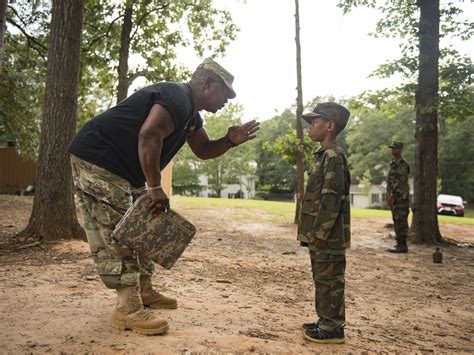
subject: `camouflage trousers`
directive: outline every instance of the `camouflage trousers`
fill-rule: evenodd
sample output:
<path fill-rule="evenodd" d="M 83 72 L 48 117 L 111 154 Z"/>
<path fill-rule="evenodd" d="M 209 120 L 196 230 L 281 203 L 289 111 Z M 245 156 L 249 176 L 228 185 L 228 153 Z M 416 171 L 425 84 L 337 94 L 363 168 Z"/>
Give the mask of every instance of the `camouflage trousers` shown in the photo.
<path fill-rule="evenodd" d="M 396 236 L 396 240 L 400 242 L 401 241 L 405 241 L 407 237 L 409 228 L 408 225 L 408 220 L 409 210 L 408 206 L 395 206 L 392 210 L 392 217 L 394 225 L 394 229 Z"/>
<path fill-rule="evenodd" d="M 82 160 L 71 154 L 71 162 L 77 202 L 92 255 L 99 275 L 106 286 L 113 289 L 130 287 L 138 284 L 140 274 L 152 275 L 155 266 L 146 256 L 138 255 L 127 247 L 119 244 L 111 238 L 111 234 L 117 224 L 133 202 L 133 198 L 144 192 L 144 189 L 135 189 L 124 179 L 104 169 Z"/>
<path fill-rule="evenodd" d="M 309 245 L 309 249 L 313 278 L 315 286 L 315 308 L 318 316 L 321 329 L 330 332 L 338 330 L 345 322 L 345 301 L 344 297 L 345 281 L 344 276 L 346 263 L 345 254 L 339 255 L 327 254 L 311 245 Z"/>

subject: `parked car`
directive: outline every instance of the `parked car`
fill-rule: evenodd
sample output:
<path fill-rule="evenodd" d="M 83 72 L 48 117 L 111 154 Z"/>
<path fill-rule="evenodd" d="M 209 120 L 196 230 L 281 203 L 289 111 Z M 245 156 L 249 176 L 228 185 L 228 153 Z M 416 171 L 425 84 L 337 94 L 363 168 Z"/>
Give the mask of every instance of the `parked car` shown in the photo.
<path fill-rule="evenodd" d="M 464 203 L 463 199 L 459 196 L 440 194 L 437 198 L 437 208 L 438 214 L 442 214 L 451 215 L 462 217 L 464 216 Z"/>

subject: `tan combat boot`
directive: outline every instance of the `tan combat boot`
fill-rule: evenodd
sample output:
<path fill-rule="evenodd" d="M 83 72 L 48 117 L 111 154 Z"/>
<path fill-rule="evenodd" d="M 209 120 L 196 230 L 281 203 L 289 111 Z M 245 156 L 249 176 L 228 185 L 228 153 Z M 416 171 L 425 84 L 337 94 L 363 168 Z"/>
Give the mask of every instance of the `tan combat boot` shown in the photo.
<path fill-rule="evenodd" d="M 153 315 L 152 312 L 144 308 L 140 296 L 138 286 L 117 289 L 118 302 L 112 316 L 112 326 L 117 329 L 121 330 L 125 330 L 129 329 L 140 334 L 150 335 L 154 335 L 166 333 L 169 329 L 168 322 Z"/>
<path fill-rule="evenodd" d="M 153 289 L 150 275 L 140 275 L 140 284 L 141 296 L 144 307 L 145 306 L 156 309 L 177 309 L 177 300 L 173 298 L 165 296 L 159 292 Z"/>

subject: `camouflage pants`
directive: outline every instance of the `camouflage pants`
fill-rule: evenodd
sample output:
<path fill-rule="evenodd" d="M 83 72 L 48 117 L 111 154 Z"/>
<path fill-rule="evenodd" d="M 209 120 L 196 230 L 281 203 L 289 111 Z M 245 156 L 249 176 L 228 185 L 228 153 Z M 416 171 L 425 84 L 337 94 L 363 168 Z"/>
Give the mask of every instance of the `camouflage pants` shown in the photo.
<path fill-rule="evenodd" d="M 409 210 L 408 206 L 395 206 L 392 210 L 392 217 L 394 225 L 394 229 L 396 236 L 396 241 L 405 241 L 407 237 L 408 233 L 408 220 Z"/>
<path fill-rule="evenodd" d="M 327 254 L 318 249 L 310 245 L 309 248 L 313 278 L 315 286 L 315 307 L 319 320 L 321 329 L 330 332 L 338 330 L 345 323 L 345 302 L 344 297 L 345 281 L 344 276 L 346 263 L 344 254 L 340 255 Z"/>
<path fill-rule="evenodd" d="M 133 196 L 143 191 L 134 190 L 126 180 L 104 169 L 89 163 L 71 155 L 71 160 L 74 184 L 76 189 L 76 198 L 80 211 L 92 255 L 99 275 L 106 286 L 113 289 L 133 286 L 137 284 L 140 274 L 152 275 L 155 265 L 145 256 L 138 256 L 135 252 L 111 239 L 111 234 L 117 224 L 133 202 Z"/>

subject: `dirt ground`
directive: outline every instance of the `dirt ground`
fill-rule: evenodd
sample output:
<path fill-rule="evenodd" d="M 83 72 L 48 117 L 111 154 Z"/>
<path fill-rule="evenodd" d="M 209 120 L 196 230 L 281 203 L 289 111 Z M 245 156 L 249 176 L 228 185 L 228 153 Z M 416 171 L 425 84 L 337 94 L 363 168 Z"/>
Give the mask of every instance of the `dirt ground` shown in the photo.
<path fill-rule="evenodd" d="M 180 307 L 176 310 L 153 311 L 170 322 L 169 334 L 161 336 L 144 336 L 128 331 L 124 332 L 112 329 L 109 318 L 115 305 L 115 292 L 104 287 L 98 277 L 86 243 L 79 241 L 66 241 L 45 247 L 28 240 L 19 245 L 17 234 L 27 223 L 31 207 L 31 198 L 0 195 L 0 324 L 0 353 L 108 353 L 279 352 L 303 353 L 376 351 L 474 353 L 474 247 L 445 247 L 443 264 L 433 264 L 431 247 L 411 246 L 409 254 L 397 255 L 386 253 L 385 249 L 393 244 L 387 224 L 389 219 L 353 219 L 353 247 L 349 250 L 346 277 L 346 344 L 322 346 L 302 340 L 301 323 L 314 320 L 314 293 L 308 254 L 295 240 L 295 227 L 290 224 L 259 224 L 233 220 L 233 209 L 205 211 L 183 208 L 179 210 L 198 226 L 198 234 L 172 270 L 157 270 L 154 280 L 166 294 L 177 297 Z M 464 243 L 474 243 L 474 226 L 442 225 L 442 234 Z"/>

